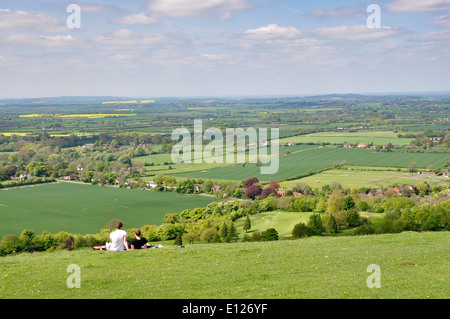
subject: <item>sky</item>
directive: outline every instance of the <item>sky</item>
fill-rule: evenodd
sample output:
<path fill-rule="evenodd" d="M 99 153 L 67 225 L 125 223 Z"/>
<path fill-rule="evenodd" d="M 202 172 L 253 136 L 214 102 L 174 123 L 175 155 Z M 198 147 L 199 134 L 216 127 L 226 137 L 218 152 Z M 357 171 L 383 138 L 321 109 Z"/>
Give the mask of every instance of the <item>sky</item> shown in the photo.
<path fill-rule="evenodd" d="M 340 93 L 372 93 L 450 91 L 450 0 L 401 0 L 361 2 L 342 0 L 325 1 L 287 0 L 135 0 L 131 1 L 105 0 L 62 1 L 0 0 L 0 98 L 15 98 L 69 96 L 185 97 L 190 96 L 298 96 Z M 79 11 L 68 10 L 69 4 L 75 4 Z M 366 10 L 375 3 L 380 11 Z"/>

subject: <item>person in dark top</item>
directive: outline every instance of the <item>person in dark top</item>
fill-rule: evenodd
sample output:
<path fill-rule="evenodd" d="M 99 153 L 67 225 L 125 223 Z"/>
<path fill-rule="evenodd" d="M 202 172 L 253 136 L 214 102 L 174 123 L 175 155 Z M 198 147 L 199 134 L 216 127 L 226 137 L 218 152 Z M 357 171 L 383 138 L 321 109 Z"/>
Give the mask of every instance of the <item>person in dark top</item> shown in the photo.
<path fill-rule="evenodd" d="M 130 249 L 143 249 L 147 248 L 147 241 L 145 238 L 141 237 L 141 231 L 138 229 L 136 229 L 135 232 L 135 238 L 130 241 Z"/>

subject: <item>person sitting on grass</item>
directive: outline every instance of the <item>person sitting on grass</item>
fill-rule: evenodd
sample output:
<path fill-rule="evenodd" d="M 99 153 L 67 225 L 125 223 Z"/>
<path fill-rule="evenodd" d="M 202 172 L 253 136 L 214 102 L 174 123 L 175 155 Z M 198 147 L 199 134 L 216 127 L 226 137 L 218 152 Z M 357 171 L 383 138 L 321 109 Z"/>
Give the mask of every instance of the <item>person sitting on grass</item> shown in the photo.
<path fill-rule="evenodd" d="M 135 238 L 131 240 L 130 244 L 130 248 L 133 249 L 143 249 L 147 248 L 147 241 L 145 238 L 141 237 L 141 231 L 138 229 L 136 229 L 135 232 Z"/>
<path fill-rule="evenodd" d="M 110 235 L 111 243 L 108 250 L 115 251 L 122 251 L 127 250 L 129 249 L 127 239 L 127 232 L 121 229 L 123 225 L 121 221 L 116 224 L 116 230 L 111 233 Z"/>

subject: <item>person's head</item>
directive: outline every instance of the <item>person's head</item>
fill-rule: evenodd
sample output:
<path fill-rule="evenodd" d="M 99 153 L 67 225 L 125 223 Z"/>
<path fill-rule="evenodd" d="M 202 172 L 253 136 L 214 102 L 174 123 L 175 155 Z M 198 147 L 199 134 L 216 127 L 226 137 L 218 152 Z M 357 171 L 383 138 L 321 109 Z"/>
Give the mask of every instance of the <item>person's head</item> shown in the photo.
<path fill-rule="evenodd" d="M 116 229 L 121 229 L 123 225 L 123 223 L 119 221 L 116 225 Z"/>
<path fill-rule="evenodd" d="M 141 231 L 138 229 L 135 230 L 135 235 L 136 237 L 140 237 L 141 235 Z"/>

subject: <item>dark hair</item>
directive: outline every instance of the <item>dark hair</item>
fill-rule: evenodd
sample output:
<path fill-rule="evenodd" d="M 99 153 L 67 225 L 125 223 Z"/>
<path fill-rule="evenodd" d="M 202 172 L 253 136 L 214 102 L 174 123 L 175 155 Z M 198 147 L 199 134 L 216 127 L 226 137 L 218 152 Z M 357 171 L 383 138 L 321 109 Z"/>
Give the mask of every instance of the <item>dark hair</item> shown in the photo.
<path fill-rule="evenodd" d="M 140 236 L 141 235 L 141 231 L 138 229 L 135 230 L 135 235 Z"/>
<path fill-rule="evenodd" d="M 117 230 L 118 229 L 122 228 L 123 225 L 122 222 L 119 221 L 116 225 Z"/>

